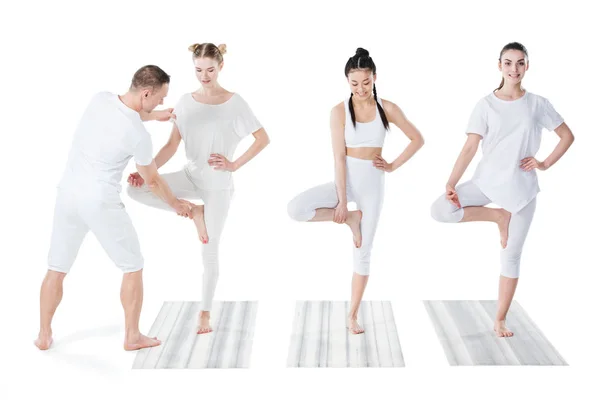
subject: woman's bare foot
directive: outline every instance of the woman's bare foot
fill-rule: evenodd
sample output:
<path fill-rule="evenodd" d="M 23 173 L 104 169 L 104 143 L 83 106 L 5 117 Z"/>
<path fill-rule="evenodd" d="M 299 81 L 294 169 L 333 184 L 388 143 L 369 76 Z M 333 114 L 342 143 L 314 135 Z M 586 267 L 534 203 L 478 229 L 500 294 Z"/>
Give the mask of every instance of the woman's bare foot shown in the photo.
<path fill-rule="evenodd" d="M 362 236 L 360 226 L 361 221 L 362 217 L 362 211 L 358 210 L 354 211 L 350 211 L 346 220 L 346 224 L 350 227 L 351 231 L 352 231 L 354 244 L 357 248 L 361 247 L 362 241 Z"/>
<path fill-rule="evenodd" d="M 506 327 L 505 320 L 500 320 L 502 321 L 495 321 L 494 326 L 494 330 L 496 333 L 498 337 L 511 337 L 515 334 Z"/>
<path fill-rule="evenodd" d="M 359 325 L 356 319 L 348 318 L 346 327 L 352 335 L 353 334 L 360 334 L 364 333 L 364 329 Z"/>
<path fill-rule="evenodd" d="M 499 209 L 500 216 L 497 222 L 498 223 L 498 227 L 500 231 L 501 240 L 501 244 L 502 248 L 506 248 L 508 240 L 508 235 L 509 225 L 511 217 L 511 213 L 503 209 Z"/>
<path fill-rule="evenodd" d="M 197 230 L 200 241 L 204 244 L 208 244 L 208 235 L 205 222 L 204 215 L 204 205 L 192 205 L 192 214 L 193 220 Z"/>
<path fill-rule="evenodd" d="M 53 342 L 52 336 L 52 332 L 44 332 L 40 331 L 38 337 L 34 342 L 35 345 L 41 350 L 48 350 L 52 344 Z"/>
<path fill-rule="evenodd" d="M 156 338 L 157 337 L 151 338 L 141 334 L 139 334 L 130 338 L 126 338 L 124 345 L 124 350 L 129 351 L 138 350 L 143 348 L 154 347 L 160 345 L 161 341 Z"/>
<path fill-rule="evenodd" d="M 210 325 L 210 312 L 208 311 L 202 311 L 199 317 L 197 334 L 203 334 L 212 332 L 213 330 Z"/>

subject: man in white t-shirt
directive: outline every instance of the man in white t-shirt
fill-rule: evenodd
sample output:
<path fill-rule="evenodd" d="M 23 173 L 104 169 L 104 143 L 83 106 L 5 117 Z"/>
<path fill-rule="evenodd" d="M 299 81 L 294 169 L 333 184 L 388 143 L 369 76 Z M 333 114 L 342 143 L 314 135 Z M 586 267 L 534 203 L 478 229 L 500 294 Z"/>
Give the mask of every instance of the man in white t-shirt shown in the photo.
<path fill-rule="evenodd" d="M 163 103 L 169 88 L 170 76 L 157 66 L 148 65 L 139 69 L 133 77 L 129 91 L 121 96 L 106 92 L 99 93 L 94 96 L 85 111 L 76 130 L 64 175 L 58 187 L 47 273 L 41 287 L 40 302 L 40 332 L 35 344 L 41 350 L 47 350 L 52 344 L 51 321 L 62 297 L 64 278 L 71 268 L 83 240 L 89 230 L 93 233 L 111 259 L 124 272 L 121 290 L 121 300 L 125 313 L 126 331 L 124 345 L 125 350 L 135 350 L 159 345 L 161 341 L 141 335 L 138 326 L 142 303 L 143 284 L 142 279 L 143 260 L 136 232 L 120 198 L 122 173 L 132 156 L 139 172 L 154 193 L 176 211 L 178 215 L 192 218 L 191 203 L 176 198 L 158 173 L 153 157 L 151 138 L 141 122 L 152 119 L 166 121 L 173 117 L 172 109 L 153 111 L 156 106 Z"/>

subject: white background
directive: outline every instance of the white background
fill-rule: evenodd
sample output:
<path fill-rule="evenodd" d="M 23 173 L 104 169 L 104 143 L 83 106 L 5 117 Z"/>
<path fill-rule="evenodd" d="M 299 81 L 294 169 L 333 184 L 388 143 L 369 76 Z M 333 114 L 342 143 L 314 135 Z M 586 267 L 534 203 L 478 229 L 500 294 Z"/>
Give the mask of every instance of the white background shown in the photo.
<path fill-rule="evenodd" d="M 419 6 L 397 2 L 310 2 L 263 4 L 254 1 L 237 4 L 224 1 L 67 3 L 52 1 L 5 5 L 0 17 L 2 101 L 1 213 L 3 276 L 0 280 L 2 363 L 7 370 L 0 375 L 0 398 L 201 398 L 346 398 L 357 396 L 375 398 L 597 398 L 598 322 L 598 177 L 597 173 L 599 65 L 597 15 L 583 2 L 420 2 Z M 119 297 L 120 275 L 92 235 L 88 236 L 65 284 L 65 295 L 54 321 L 56 348 L 42 353 L 31 344 L 38 331 L 38 289 L 45 272 L 56 185 L 62 174 L 74 129 L 91 95 L 100 90 L 124 93 L 135 70 L 145 64 L 158 64 L 173 77 L 166 106 L 173 106 L 181 95 L 197 88 L 188 45 L 207 41 L 229 45 L 220 83 L 245 97 L 271 137 L 271 146 L 235 175 L 236 192 L 223 237 L 217 300 L 256 300 L 260 302 L 250 370 L 131 371 L 134 354 L 122 351 L 123 319 Z M 464 127 L 475 103 L 501 81 L 496 62 L 501 46 L 516 39 L 530 50 L 530 68 L 523 84 L 530 91 L 550 99 L 576 135 L 575 145 L 557 165 L 539 175 L 542 190 L 522 260 L 522 275 L 516 298 L 571 366 L 449 368 L 421 299 L 495 299 L 499 269 L 498 229 L 490 224 L 440 224 L 429 218 L 429 206 L 441 192 L 465 138 Z M 381 97 L 397 103 L 425 137 L 426 145 L 408 164 L 386 177 L 386 198 L 372 258 L 371 277 L 364 299 L 392 300 L 406 365 L 405 369 L 303 370 L 285 368 L 294 304 L 297 299 L 347 299 L 351 274 L 351 236 L 347 228 L 333 224 L 301 224 L 287 217 L 286 203 L 299 192 L 334 177 L 328 124 L 330 109 L 350 93 L 342 69 L 358 45 L 369 50 L 378 67 L 377 89 Z M 139 234 L 145 260 L 145 299 L 141 320 L 142 331 L 148 331 L 164 300 L 200 300 L 201 252 L 192 222 L 142 206 L 122 196 Z M 390 162 L 408 142 L 395 126 L 383 152 Z M 171 123 L 148 123 L 156 152 L 167 140 Z M 543 160 L 558 141 L 555 134 L 546 133 L 538 157 Z M 184 163 L 182 148 L 163 171 L 178 170 Z M 248 138 L 239 145 L 237 156 L 252 142 Z M 464 177 L 471 176 L 475 161 Z"/>

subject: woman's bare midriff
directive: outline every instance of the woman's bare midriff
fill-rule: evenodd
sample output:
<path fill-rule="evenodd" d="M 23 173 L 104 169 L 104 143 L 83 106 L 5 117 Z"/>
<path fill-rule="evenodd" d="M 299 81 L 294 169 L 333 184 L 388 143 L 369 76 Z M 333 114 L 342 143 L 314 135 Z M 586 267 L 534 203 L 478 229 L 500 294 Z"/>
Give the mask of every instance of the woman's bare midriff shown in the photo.
<path fill-rule="evenodd" d="M 362 159 L 367 160 L 374 160 L 377 155 L 381 155 L 382 151 L 382 147 L 366 147 L 350 148 L 346 147 L 346 155 L 350 157 Z"/>

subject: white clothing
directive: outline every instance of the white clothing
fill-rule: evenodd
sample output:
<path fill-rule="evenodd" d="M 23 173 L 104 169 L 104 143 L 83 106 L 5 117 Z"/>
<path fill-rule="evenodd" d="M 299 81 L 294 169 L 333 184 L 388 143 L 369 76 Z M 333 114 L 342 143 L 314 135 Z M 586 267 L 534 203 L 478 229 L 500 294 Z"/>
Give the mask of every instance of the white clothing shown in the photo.
<path fill-rule="evenodd" d="M 361 224 L 362 244 L 360 248 L 353 247 L 354 251 L 354 271 L 361 275 L 370 275 L 370 258 L 372 246 L 383 203 L 385 172 L 373 166 L 373 161 L 360 159 L 346 156 L 346 194 L 348 202 L 355 202 L 358 210 L 363 212 Z M 310 221 L 315 215 L 318 208 L 335 208 L 339 202 L 334 181 L 310 189 L 296 196 L 288 205 L 288 213 L 290 217 L 298 221 Z"/>
<path fill-rule="evenodd" d="M 356 122 L 356 127 L 353 126 L 349 108 L 349 98 L 344 101 L 345 107 L 345 139 L 346 147 L 350 148 L 371 147 L 383 147 L 386 134 L 386 130 L 379 112 L 379 107 L 376 107 L 376 116 L 374 120 L 366 123 Z M 376 100 L 382 105 L 381 98 Z"/>
<path fill-rule="evenodd" d="M 58 188 L 74 191 L 85 191 L 97 197 L 114 202 L 120 202 L 121 181 L 124 170 L 132 155 L 138 165 L 149 165 L 153 159 L 152 144 L 150 136 L 143 124 L 138 112 L 128 107 L 120 100 L 118 95 L 107 92 L 101 92 L 94 96 L 85 111 L 75 132 L 66 168 Z"/>
<path fill-rule="evenodd" d="M 56 200 L 50 250 L 48 256 L 48 269 L 59 272 L 68 273 L 75 260 L 82 242 L 89 230 L 93 233 L 115 265 L 121 269 L 124 273 L 137 271 L 143 268 L 144 262 L 140 249 L 139 241 L 131 220 L 121 202 L 106 202 L 96 197 L 95 193 L 75 192 L 59 188 Z"/>
<path fill-rule="evenodd" d="M 152 161 L 152 145 L 150 137 L 143 125 L 139 114 L 122 103 L 117 95 L 102 91 L 94 96 L 85 111 L 75 132 L 66 168 L 59 186 L 55 208 L 51 242 L 48 258 L 49 269 L 66 273 L 70 270 L 84 238 L 88 231 L 92 231 L 114 263 L 124 272 L 133 272 L 143 268 L 143 260 L 136 232 L 119 196 L 123 170 L 132 156 L 139 165 L 149 165 Z"/>
<path fill-rule="evenodd" d="M 509 225 L 508 240 L 506 248 L 500 250 L 501 264 L 501 275 L 511 278 L 518 278 L 520 274 L 520 259 L 525 240 L 531 224 L 536 206 L 536 200 L 534 197 L 528 204 L 516 213 L 512 213 Z M 431 214 L 434 219 L 440 222 L 460 222 L 464 216 L 464 207 L 475 206 L 485 206 L 493 201 L 485 195 L 473 181 L 467 181 L 457 186 L 456 190 L 460 203 L 463 208 L 458 207 L 447 199 L 445 194 L 439 197 L 433 204 L 431 208 Z"/>
<path fill-rule="evenodd" d="M 526 91 L 524 96 L 516 100 L 508 101 L 499 99 L 493 92 L 480 100 L 473 111 L 466 130 L 467 134 L 474 133 L 482 136 L 482 148 L 483 156 L 472 179 L 473 183 L 494 203 L 515 214 L 528 204 L 539 192 L 538 180 L 535 170 L 525 172 L 520 167 L 520 161 L 527 157 L 534 157 L 540 147 L 542 128 L 552 131 L 564 122 L 563 118 L 557 113 L 547 99 Z"/>
<path fill-rule="evenodd" d="M 215 105 L 200 103 L 194 99 L 190 92 L 181 97 L 174 110 L 176 117 L 174 121 L 178 128 L 184 142 L 186 155 L 188 162 L 185 169 L 196 186 L 203 190 L 218 190 L 231 189 L 233 184 L 231 172 L 216 170 L 207 163 L 211 154 L 216 153 L 220 154 L 231 160 L 238 144 L 242 138 L 260 129 L 261 125 L 244 99 L 237 92 L 227 101 L 221 104 Z"/>
<path fill-rule="evenodd" d="M 218 251 L 220 239 L 228 212 L 234 188 L 223 190 L 202 190 L 195 185 L 194 181 L 187 170 L 183 170 L 173 173 L 168 173 L 161 176 L 169 186 L 175 197 L 190 200 L 202 199 L 204 203 L 204 216 L 209 240 L 207 244 L 202 244 L 202 253 L 204 268 L 202 298 L 202 310 L 211 310 L 219 273 Z M 143 204 L 173 212 L 175 211 L 163 201 L 151 192 L 147 185 L 137 188 L 129 185 L 126 192 L 133 199 Z"/>

